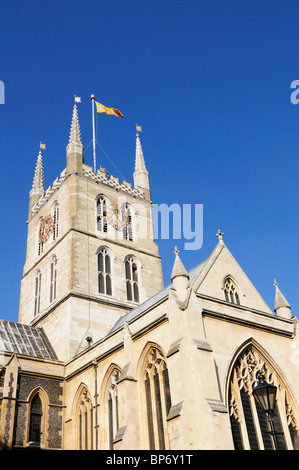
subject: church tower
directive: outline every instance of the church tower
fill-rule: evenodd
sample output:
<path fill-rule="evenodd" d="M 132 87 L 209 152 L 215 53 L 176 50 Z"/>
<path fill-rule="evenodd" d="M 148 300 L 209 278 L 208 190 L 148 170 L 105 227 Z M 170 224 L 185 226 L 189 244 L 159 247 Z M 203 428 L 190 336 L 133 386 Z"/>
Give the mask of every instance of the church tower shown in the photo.
<path fill-rule="evenodd" d="M 149 177 L 145 162 L 138 132 L 136 138 L 134 185 L 126 181 L 121 182 L 101 167 L 96 172 L 84 162 L 84 149 L 81 138 L 77 104 L 74 103 L 69 141 L 66 150 L 66 167 L 47 190 L 44 189 L 44 175 L 41 149 L 38 155 L 33 184 L 30 192 L 26 259 L 21 284 L 19 322 L 43 328 L 60 360 L 67 361 L 106 335 L 119 318 L 163 288 L 161 263 L 154 237 Z"/>

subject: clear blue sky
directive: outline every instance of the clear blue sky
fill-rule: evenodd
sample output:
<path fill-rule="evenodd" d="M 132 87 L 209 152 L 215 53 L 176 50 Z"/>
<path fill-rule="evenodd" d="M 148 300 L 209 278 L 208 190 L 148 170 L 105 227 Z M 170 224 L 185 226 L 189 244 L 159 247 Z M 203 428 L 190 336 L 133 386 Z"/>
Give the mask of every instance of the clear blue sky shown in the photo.
<path fill-rule="evenodd" d="M 142 145 L 151 180 L 152 198 L 155 203 L 204 204 L 204 240 L 201 250 L 183 252 L 183 240 L 158 240 L 166 285 L 169 281 L 173 260 L 174 245 L 178 244 L 185 267 L 189 269 L 208 257 L 217 243 L 216 230 L 222 228 L 225 243 L 270 307 L 274 306 L 274 276 L 278 280 L 281 290 L 292 306 L 292 314 L 299 314 L 298 237 L 299 229 L 298 206 L 299 107 L 290 102 L 291 81 L 299 79 L 299 1 L 185 0 L 122 1 L 11 0 L 0 5 L 0 41 L 1 47 L 0 78 L 5 84 L 5 104 L 0 106 L 1 206 L 1 318 L 17 321 L 20 283 L 25 257 L 28 201 L 40 140 L 48 145 L 44 154 L 45 184 L 48 188 L 66 165 L 65 148 L 68 141 L 74 93 L 82 97 L 79 112 L 83 143 L 87 148 L 92 137 L 90 93 L 95 93 L 98 102 L 121 109 L 125 119 L 99 115 L 98 140 L 121 174 L 129 181 L 133 181 L 135 142 L 135 122 L 143 126 Z M 98 162 L 116 176 L 120 176 L 103 152 L 97 149 Z M 92 165 L 92 145 L 86 150 L 85 163 Z"/>

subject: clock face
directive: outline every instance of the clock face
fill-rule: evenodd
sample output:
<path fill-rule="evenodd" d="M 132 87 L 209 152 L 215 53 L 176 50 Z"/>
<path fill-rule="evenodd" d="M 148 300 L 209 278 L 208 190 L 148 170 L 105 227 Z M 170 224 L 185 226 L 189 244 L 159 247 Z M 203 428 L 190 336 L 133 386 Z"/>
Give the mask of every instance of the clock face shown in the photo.
<path fill-rule="evenodd" d="M 107 207 L 107 219 L 110 224 L 117 230 L 121 230 L 127 227 L 129 223 L 129 218 L 126 209 L 117 205 L 118 204 L 112 204 Z"/>
<path fill-rule="evenodd" d="M 48 237 L 50 233 L 52 226 L 52 218 L 51 214 L 47 214 L 42 220 L 40 224 L 39 231 L 39 241 L 44 242 Z"/>

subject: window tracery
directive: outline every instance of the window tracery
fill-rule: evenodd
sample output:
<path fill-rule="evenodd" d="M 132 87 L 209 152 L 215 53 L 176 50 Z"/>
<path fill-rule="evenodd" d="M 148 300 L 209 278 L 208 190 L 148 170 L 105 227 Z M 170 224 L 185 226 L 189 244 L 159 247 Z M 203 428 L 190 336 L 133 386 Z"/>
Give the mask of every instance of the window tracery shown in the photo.
<path fill-rule="evenodd" d="M 81 450 L 93 450 L 93 407 L 91 398 L 89 392 L 86 387 L 83 387 L 79 397 L 77 409 L 77 417 L 78 439 L 78 448 Z"/>
<path fill-rule="evenodd" d="M 111 259 L 107 248 L 102 248 L 98 253 L 98 292 L 104 294 L 108 295 L 112 295 L 112 289 L 111 266 Z"/>
<path fill-rule="evenodd" d="M 230 278 L 232 277 L 227 277 L 225 280 L 223 288 L 224 289 L 225 297 L 226 301 L 235 304 L 240 305 L 240 298 L 238 290 L 236 285 L 232 279 Z"/>
<path fill-rule="evenodd" d="M 108 384 L 106 397 L 106 401 L 108 420 L 108 441 L 109 449 L 113 451 L 113 442 L 117 432 L 119 425 L 118 397 L 117 383 L 119 378 L 119 374 L 120 374 L 119 370 L 115 368 L 112 373 Z"/>
<path fill-rule="evenodd" d="M 53 255 L 53 256 L 50 263 L 50 303 L 51 303 L 56 299 L 57 289 L 57 259 L 56 255 Z"/>
<path fill-rule="evenodd" d="M 133 234 L 132 215 L 131 209 L 129 205 L 129 204 L 126 203 L 122 205 L 122 208 L 125 210 L 127 218 L 127 222 L 124 227 L 123 230 L 123 239 L 131 241 L 133 241 Z"/>
<path fill-rule="evenodd" d="M 138 270 L 137 265 L 133 257 L 128 257 L 125 261 L 125 268 L 126 284 L 127 300 L 137 302 L 138 304 L 139 300 L 139 289 Z"/>
<path fill-rule="evenodd" d="M 171 407 L 171 399 L 169 381 L 168 371 L 166 362 L 159 350 L 152 347 L 147 356 L 143 375 L 146 409 L 146 413 L 148 433 L 148 442 L 150 450 L 163 450 L 168 448 L 168 441 L 167 424 L 166 420 Z"/>
<path fill-rule="evenodd" d="M 38 315 L 40 313 L 41 293 L 41 283 L 42 275 L 40 270 L 38 270 L 35 275 L 34 288 L 34 316 Z"/>
<path fill-rule="evenodd" d="M 274 418 L 275 428 L 278 433 L 279 447 L 282 450 L 287 448 L 287 444 L 286 433 L 290 433 L 294 448 L 298 447 L 298 430 L 294 414 L 290 411 L 291 407 L 289 399 L 285 404 L 282 399 L 282 385 L 279 381 L 277 376 L 264 359 L 252 346 L 246 348 L 236 361 L 231 378 L 229 393 L 229 412 L 234 443 L 236 449 L 247 449 L 256 450 L 260 449 L 273 450 L 274 447 L 267 418 L 262 410 L 255 401 L 252 393 L 253 389 L 258 383 L 258 376 L 261 372 L 265 377 L 266 381 L 277 386 L 279 391 L 277 395 L 276 410 Z M 286 420 L 281 419 L 281 413 L 286 412 Z M 288 428 L 283 423 L 288 422 Z"/>
<path fill-rule="evenodd" d="M 55 240 L 58 238 L 59 230 L 59 205 L 57 201 L 54 205 L 53 210 L 53 223 L 52 230 L 53 240 Z"/>
<path fill-rule="evenodd" d="M 104 196 L 99 196 L 97 199 L 96 203 L 97 217 L 97 230 L 107 234 L 108 231 L 107 210 L 107 202 Z"/>

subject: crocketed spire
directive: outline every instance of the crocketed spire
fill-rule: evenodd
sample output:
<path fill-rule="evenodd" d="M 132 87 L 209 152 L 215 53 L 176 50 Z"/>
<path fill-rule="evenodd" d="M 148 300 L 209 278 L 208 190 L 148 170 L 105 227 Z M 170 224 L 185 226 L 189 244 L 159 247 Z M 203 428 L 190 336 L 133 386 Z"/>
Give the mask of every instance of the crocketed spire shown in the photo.
<path fill-rule="evenodd" d="M 142 149 L 140 139 L 138 132 L 137 131 L 136 137 L 136 141 L 135 164 L 135 171 L 133 175 L 134 179 L 134 186 L 140 188 L 144 189 L 146 192 L 146 197 L 150 198 L 149 174 L 146 168 Z"/>
<path fill-rule="evenodd" d="M 82 165 L 84 162 L 84 149 L 81 138 L 81 134 L 79 122 L 77 105 L 75 100 L 73 110 L 72 119 L 70 133 L 69 142 L 66 149 L 67 157 L 67 165 L 66 170 L 67 174 L 77 173 L 81 173 L 82 169 Z"/>
<path fill-rule="evenodd" d="M 40 150 L 37 159 L 37 160 L 34 177 L 33 181 L 32 190 L 35 192 L 43 193 L 44 191 L 44 173 L 43 168 L 42 153 L 40 148 Z"/>
<path fill-rule="evenodd" d="M 69 143 L 72 144 L 81 144 L 82 146 L 81 134 L 79 122 L 77 106 L 76 103 L 74 105 L 72 119 L 70 134 Z"/>
<path fill-rule="evenodd" d="M 138 133 L 137 132 L 136 139 L 136 144 L 135 163 L 135 172 L 147 172 L 147 170 L 145 164 L 142 148 L 140 138 Z"/>

